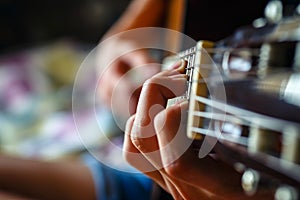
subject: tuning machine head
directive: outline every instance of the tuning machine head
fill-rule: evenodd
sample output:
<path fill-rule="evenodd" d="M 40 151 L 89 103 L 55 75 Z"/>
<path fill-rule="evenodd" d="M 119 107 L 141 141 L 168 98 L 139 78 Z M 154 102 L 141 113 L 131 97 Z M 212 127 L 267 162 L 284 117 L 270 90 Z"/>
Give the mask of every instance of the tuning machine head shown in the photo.
<path fill-rule="evenodd" d="M 271 23 L 277 23 L 282 20 L 283 14 L 283 6 L 281 1 L 279 0 L 271 0 L 267 5 L 265 8 L 265 16 L 268 22 Z"/>
<path fill-rule="evenodd" d="M 245 170 L 242 176 L 241 183 L 244 190 L 246 194 L 250 196 L 256 193 L 258 185 L 260 180 L 260 176 L 258 172 L 252 169 L 248 169 L 246 170 Z"/>
<path fill-rule="evenodd" d="M 298 199 L 299 195 L 298 197 L 298 191 L 293 187 L 285 185 L 278 187 L 275 193 L 275 200 L 293 200 Z"/>

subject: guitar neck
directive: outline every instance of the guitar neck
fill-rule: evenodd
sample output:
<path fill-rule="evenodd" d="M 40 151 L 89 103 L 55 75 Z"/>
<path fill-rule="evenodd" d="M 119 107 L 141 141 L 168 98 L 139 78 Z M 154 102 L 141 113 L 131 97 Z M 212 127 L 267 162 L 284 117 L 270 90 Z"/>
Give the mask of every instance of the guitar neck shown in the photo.
<path fill-rule="evenodd" d="M 165 68 L 180 59 L 185 60 L 187 64 L 186 69 L 188 88 L 183 98 L 189 99 L 187 131 L 187 136 L 194 140 L 200 140 L 202 144 L 208 137 L 216 139 L 214 149 L 221 158 L 234 166 L 238 163 L 243 166 L 244 173 L 248 173 L 247 168 L 259 171 L 261 175 L 276 180 L 277 187 L 284 183 L 300 189 L 300 93 L 300 83 L 298 39 L 288 37 L 283 39 L 276 30 L 283 30 L 271 28 L 276 31 L 265 35 L 251 45 L 248 41 L 237 47 L 222 46 L 206 41 L 199 41 L 197 45 L 165 59 L 163 64 Z M 199 157 L 204 156 L 203 152 L 199 151 Z M 289 32 L 290 36 L 294 29 Z"/>

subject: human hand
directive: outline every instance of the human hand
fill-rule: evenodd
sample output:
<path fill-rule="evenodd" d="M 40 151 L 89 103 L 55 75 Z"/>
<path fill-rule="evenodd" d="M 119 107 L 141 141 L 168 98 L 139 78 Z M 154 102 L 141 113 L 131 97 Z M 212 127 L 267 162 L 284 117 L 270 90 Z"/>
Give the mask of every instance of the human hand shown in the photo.
<path fill-rule="evenodd" d="M 136 168 L 150 177 L 164 189 L 170 193 L 176 199 L 239 199 L 252 198 L 245 195 L 240 185 L 241 175 L 228 165 L 214 157 L 209 155 L 203 158 L 198 158 L 198 153 L 193 147 L 192 141 L 187 138 L 185 132 L 186 113 L 188 105 L 187 102 L 182 102 L 166 108 L 167 99 L 182 95 L 185 91 L 186 79 L 185 75 L 180 73 L 182 69 L 178 63 L 175 69 L 164 71 L 154 76 L 145 82 L 142 89 L 141 94 L 136 113 L 128 120 L 125 132 L 124 151 L 124 156 L 127 161 Z M 269 192 L 263 191 L 253 198 L 259 198 L 268 197 Z"/>

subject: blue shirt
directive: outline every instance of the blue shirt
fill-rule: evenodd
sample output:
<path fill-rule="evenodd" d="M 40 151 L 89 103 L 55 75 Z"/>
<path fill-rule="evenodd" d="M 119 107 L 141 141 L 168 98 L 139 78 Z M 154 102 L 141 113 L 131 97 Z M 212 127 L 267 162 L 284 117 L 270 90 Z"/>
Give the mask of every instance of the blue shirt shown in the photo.
<path fill-rule="evenodd" d="M 134 170 L 133 172 L 122 171 L 109 167 L 105 165 L 100 162 L 90 154 L 83 155 L 84 162 L 89 168 L 92 174 L 94 181 L 96 189 L 97 200 L 130 200 L 137 199 L 150 200 L 153 186 L 152 180 L 143 174 Z"/>

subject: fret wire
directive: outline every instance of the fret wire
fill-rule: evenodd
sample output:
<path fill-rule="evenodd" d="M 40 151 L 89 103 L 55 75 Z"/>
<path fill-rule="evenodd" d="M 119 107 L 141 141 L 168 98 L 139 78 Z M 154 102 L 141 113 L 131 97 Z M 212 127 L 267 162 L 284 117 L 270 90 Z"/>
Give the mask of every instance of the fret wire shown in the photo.
<path fill-rule="evenodd" d="M 188 76 L 187 87 L 186 96 L 188 100 L 190 95 L 191 89 L 191 87 L 193 75 L 193 71 L 194 67 L 193 65 L 195 56 L 194 56 L 195 54 L 194 53 L 190 54 L 190 52 L 194 52 L 195 49 L 191 49 L 188 53 L 188 56 L 185 57 L 185 61 L 186 59 L 188 63 L 186 69 L 186 75 Z"/>
<path fill-rule="evenodd" d="M 195 59 L 195 54 L 190 55 L 192 56 L 191 62 L 191 66 L 194 67 Z"/>

